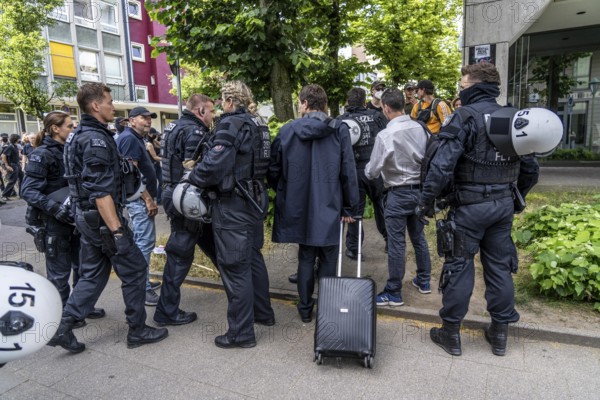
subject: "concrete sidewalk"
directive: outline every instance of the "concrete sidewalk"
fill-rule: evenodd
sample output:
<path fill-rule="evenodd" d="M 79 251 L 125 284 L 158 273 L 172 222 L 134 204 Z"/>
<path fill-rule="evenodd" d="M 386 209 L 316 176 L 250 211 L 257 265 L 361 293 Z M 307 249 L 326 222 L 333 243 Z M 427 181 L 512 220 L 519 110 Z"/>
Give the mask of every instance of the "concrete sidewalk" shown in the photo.
<path fill-rule="evenodd" d="M 226 297 L 217 281 L 188 280 L 193 284 L 184 286 L 181 308 L 198 313 L 199 320 L 189 325 L 169 328 L 170 336 L 160 343 L 128 350 L 125 343 L 127 331 L 119 279 L 112 278 L 97 305 L 107 310 L 107 318 L 88 321 L 88 326 L 76 331 L 76 336 L 88 346 L 84 354 L 72 355 L 61 349 L 48 347 L 25 359 L 10 363 L 0 369 L 0 399 L 76 398 L 85 399 L 257 398 L 270 399 L 291 398 L 414 399 L 512 399 L 520 397 L 537 399 L 600 398 L 600 318 L 587 324 L 589 332 L 578 327 L 540 326 L 533 315 L 522 314 L 521 322 L 512 330 L 506 358 L 493 356 L 479 329 L 464 329 L 462 333 L 463 357 L 450 357 L 430 341 L 428 331 L 440 319 L 437 315 L 441 300 L 439 294 L 421 295 L 409 284 L 414 268 L 410 252 L 405 280 L 404 307 L 380 309 L 377 327 L 377 351 L 374 369 L 366 370 L 358 361 L 346 359 L 338 367 L 335 359 L 326 359 L 323 366 L 312 363 L 314 324 L 303 324 L 299 319 L 293 300 L 296 296 L 295 286 L 287 282 L 287 276 L 296 270 L 296 246 L 278 245 L 265 255 L 269 271 L 277 324 L 268 328 L 256 325 L 258 346 L 251 349 L 219 349 L 213 344 L 214 337 L 226 331 Z M 44 258 L 35 251 L 31 238 L 24 230 L 24 201 L 14 201 L 0 208 L 0 259 L 32 262 L 39 274 L 44 272 Z M 387 276 L 386 255 L 383 251 L 383 241 L 370 220 L 366 222 L 363 275 L 371 276 L 381 288 Z M 600 170 L 593 168 L 573 169 L 567 177 L 562 169 L 542 169 L 541 185 L 559 187 L 566 181 L 571 186 L 600 188 Z M 478 328 L 489 320 L 484 309 L 473 302 L 465 324 L 466 328 Z M 157 234 L 168 235 L 168 223 L 161 212 L 157 220 Z M 344 274 L 351 275 L 356 264 L 345 259 Z M 147 308 L 149 325 L 154 312 L 153 308 Z M 434 274 L 432 288 L 436 287 L 438 278 Z M 477 285 L 483 285 L 481 277 L 476 277 Z"/>
<path fill-rule="evenodd" d="M 463 357 L 450 357 L 430 341 L 428 335 L 430 324 L 380 315 L 377 327 L 377 350 L 374 369 L 368 370 L 355 360 L 343 359 L 338 367 L 336 359 L 326 359 L 321 367 L 313 363 L 313 340 L 314 324 L 301 324 L 293 303 L 279 300 L 273 301 L 278 324 L 268 328 L 256 325 L 258 345 L 251 349 L 220 349 L 213 345 L 214 337 L 225 331 L 226 295 L 221 291 L 184 286 L 182 308 L 198 312 L 199 320 L 189 325 L 169 328 L 170 336 L 161 343 L 128 350 L 125 343 L 127 330 L 118 280 L 111 279 L 98 304 L 107 310 L 107 318 L 88 322 L 87 326 L 76 331 L 78 338 L 86 343 L 87 350 L 75 356 L 59 348 L 46 347 L 28 358 L 10 363 L 0 369 L 0 399 L 180 399 L 189 398 L 240 399 L 254 398 L 267 399 L 380 399 L 511 399 L 520 398 L 537 399 L 600 398 L 600 350 L 512 336 L 506 357 L 493 356 L 480 331 L 463 330 Z M 148 308 L 150 319 L 154 310 Z"/>

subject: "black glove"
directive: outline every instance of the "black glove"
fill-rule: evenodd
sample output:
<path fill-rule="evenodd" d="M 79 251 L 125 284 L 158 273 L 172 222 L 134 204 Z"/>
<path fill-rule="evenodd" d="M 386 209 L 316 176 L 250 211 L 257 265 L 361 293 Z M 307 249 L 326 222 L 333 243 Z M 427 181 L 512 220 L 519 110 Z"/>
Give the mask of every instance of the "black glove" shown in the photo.
<path fill-rule="evenodd" d="M 120 233 L 113 235 L 116 250 L 116 255 L 124 255 L 130 253 L 132 250 L 132 245 L 135 245 L 132 240 L 130 236 L 126 233 Z"/>
<path fill-rule="evenodd" d="M 62 204 L 54 214 L 54 218 L 63 223 L 68 224 L 74 224 L 74 219 L 69 209 L 63 205 Z"/>
<path fill-rule="evenodd" d="M 423 223 L 427 225 L 429 223 L 426 217 L 431 218 L 434 216 L 434 209 L 432 205 L 427 206 L 425 205 L 418 205 L 415 210 L 415 214 Z"/>

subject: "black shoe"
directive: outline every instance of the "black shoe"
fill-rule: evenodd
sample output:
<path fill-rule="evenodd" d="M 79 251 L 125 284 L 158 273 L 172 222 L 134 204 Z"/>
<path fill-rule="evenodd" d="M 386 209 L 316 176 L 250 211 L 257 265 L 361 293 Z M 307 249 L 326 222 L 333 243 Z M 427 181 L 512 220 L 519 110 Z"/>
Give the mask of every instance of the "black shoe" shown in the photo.
<path fill-rule="evenodd" d="M 106 313 L 104 309 L 100 308 L 94 308 L 94 310 L 90 312 L 86 318 L 93 319 L 99 319 L 105 317 Z"/>
<path fill-rule="evenodd" d="M 358 254 L 355 252 L 349 249 L 347 249 L 345 253 L 345 255 L 349 258 L 353 260 L 357 260 L 358 258 Z M 364 261 L 364 255 L 361 254 L 361 261 Z"/>
<path fill-rule="evenodd" d="M 159 300 L 159 296 L 152 289 L 148 289 L 147 291 L 146 289 L 145 304 L 147 306 L 155 306 L 157 305 Z"/>
<path fill-rule="evenodd" d="M 430 336 L 431 340 L 449 354 L 455 356 L 461 356 L 460 324 L 451 324 L 444 322 L 442 328 L 432 328 L 430 331 Z"/>
<path fill-rule="evenodd" d="M 149 344 L 158 342 L 164 339 L 168 336 L 168 330 L 165 328 L 156 328 L 145 325 L 141 328 L 135 329 L 130 328 L 127 337 L 127 347 L 131 349 L 131 348 L 135 348 L 145 344 Z"/>
<path fill-rule="evenodd" d="M 77 321 L 72 317 L 63 317 L 56 333 L 53 338 L 46 344 L 53 347 L 59 346 L 73 353 L 82 353 L 85 349 L 85 345 L 78 342 L 75 336 L 72 331 L 73 326 Z"/>
<path fill-rule="evenodd" d="M 504 356 L 506 351 L 507 340 L 508 334 L 508 324 L 505 323 L 503 324 L 492 321 L 491 325 L 486 329 L 484 329 L 484 335 L 487 342 L 491 344 L 493 354 L 499 356 Z"/>
<path fill-rule="evenodd" d="M 295 273 L 288 276 L 288 281 L 293 284 L 297 284 L 298 279 L 297 274 L 298 273 Z"/>
<path fill-rule="evenodd" d="M 197 319 L 197 314 L 194 312 L 186 312 L 182 310 L 179 310 L 174 319 L 164 320 L 157 319 L 155 314 L 154 321 L 158 326 L 173 325 L 173 326 L 180 325 L 184 325 L 193 322 Z"/>
<path fill-rule="evenodd" d="M 215 338 L 215 344 L 217 347 L 226 349 L 238 347 L 243 348 L 251 348 L 256 346 L 256 342 L 253 338 L 245 341 L 235 342 L 231 341 L 226 335 L 222 335 Z"/>
<path fill-rule="evenodd" d="M 160 281 L 149 281 L 150 287 L 152 290 L 156 290 L 158 289 L 162 286 L 162 282 Z"/>
<path fill-rule="evenodd" d="M 255 320 L 255 323 L 260 325 L 267 326 L 271 326 L 275 325 L 275 318 L 269 318 L 271 319 L 261 320 Z"/>
<path fill-rule="evenodd" d="M 74 322 L 72 329 L 79 329 L 87 325 L 87 323 L 85 319 L 81 320 L 79 320 Z"/>

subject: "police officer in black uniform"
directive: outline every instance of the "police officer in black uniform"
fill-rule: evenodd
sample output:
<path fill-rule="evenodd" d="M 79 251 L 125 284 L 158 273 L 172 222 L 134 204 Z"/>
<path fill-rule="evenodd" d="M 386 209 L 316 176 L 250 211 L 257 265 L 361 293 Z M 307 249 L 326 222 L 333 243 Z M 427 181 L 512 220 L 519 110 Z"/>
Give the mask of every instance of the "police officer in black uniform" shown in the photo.
<path fill-rule="evenodd" d="M 38 250 L 45 253 L 46 263 L 46 276 L 58 290 L 64 307 L 70 294 L 69 279 L 73 270 L 73 287 L 78 281 L 80 238 L 75 232 L 72 208 L 63 201 L 69 196 L 68 183 L 64 176 L 63 150 L 65 141 L 73 128 L 71 117 L 63 111 L 53 111 L 44 116 L 44 130 L 40 131 L 32 140 L 34 149 L 28 156 L 21 194 L 29 206 L 26 215 L 27 224 L 33 226 L 29 230 L 33 233 Z M 87 317 L 92 319 L 104 317 L 105 313 L 104 309 L 93 309 Z M 82 320 L 77 324 L 83 326 L 86 322 Z"/>
<path fill-rule="evenodd" d="M 421 216 L 432 216 L 434 201 L 454 182 L 449 198 L 451 206 L 449 213 L 450 233 L 451 241 L 443 240 L 447 248 L 440 285 L 443 291 L 442 308 L 439 314 L 443 321 L 442 328 L 433 328 L 430 333 L 431 340 L 452 355 L 461 355 L 460 325 L 467 311 L 475 279 L 474 256 L 479 250 L 486 286 L 487 309 L 493 322 L 485 332 L 486 339 L 491 343 L 493 355 L 505 355 L 508 324 L 519 321 L 519 315 L 514 306 L 514 287 L 511 274 L 517 271 L 518 263 L 517 252 L 511 237 L 514 209 L 512 185 L 516 181 L 519 191 L 524 197 L 537 181 L 539 170 L 535 157 L 506 156 L 498 152 L 486 133 L 485 116 L 501 108 L 495 100 L 500 94 L 499 86 L 500 80 L 499 73 L 493 64 L 484 62 L 463 67 L 460 96 L 462 105 L 440 131 L 441 144 L 431 162 L 431 166 L 424 182 L 417 214 Z"/>
<path fill-rule="evenodd" d="M 344 113 L 336 118 L 349 125 L 349 129 L 357 129 L 361 132 L 358 139 L 353 145 L 353 149 L 356 163 L 359 193 L 359 205 L 358 214 L 363 215 L 366 203 L 366 195 L 370 198 L 373 204 L 376 226 L 387 244 L 387 236 L 383 211 L 384 187 L 382 177 L 371 181 L 365 177 L 365 166 L 369 162 L 377 134 L 386 127 L 388 121 L 382 112 L 365 107 L 366 94 L 363 88 L 354 87 L 347 94 L 347 106 Z M 349 224 L 346 240 L 346 256 L 352 259 L 357 259 L 358 243 L 358 224 Z M 360 236 L 364 238 L 364 233 Z"/>
<path fill-rule="evenodd" d="M 274 314 L 270 303 L 268 274 L 261 251 L 264 237 L 263 222 L 268 203 L 264 181 L 270 160 L 270 138 L 268 129 L 259 119 L 248 112 L 247 108 L 252 101 L 251 91 L 243 82 L 234 81 L 225 83 L 221 90 L 223 114 L 215 129 L 215 136 L 210 149 L 189 176 L 189 182 L 200 188 L 214 188 L 217 196 L 212 208 L 212 221 L 217 257 L 217 263 L 229 302 L 227 316 L 229 329 L 225 334 L 215 338 L 215 344 L 220 348 L 254 347 L 256 342 L 253 324 L 275 325 Z"/>
<path fill-rule="evenodd" d="M 186 107 L 181 118 L 171 123 L 165 128 L 162 145 L 162 172 L 164 184 L 163 199 L 163 205 L 167 215 L 170 220 L 171 232 L 165 248 L 167 256 L 163 274 L 163 283 L 158 304 L 154 316 L 154 321 L 160 325 L 180 325 L 192 322 L 197 318 L 196 312 L 185 312 L 179 308 L 181 296 L 180 288 L 190 269 L 194 256 L 195 244 L 217 265 L 213 234 L 211 225 L 187 219 L 177 212 L 173 203 L 173 191 L 182 178 L 185 171 L 190 169 L 200 156 L 209 134 L 209 128 L 212 122 L 214 113 L 214 101 L 207 96 L 199 94 L 193 94 L 187 102 Z"/>
<path fill-rule="evenodd" d="M 125 312 L 128 325 L 127 346 L 131 348 L 160 341 L 169 334 L 165 328 L 153 328 L 146 325 L 145 296 L 145 281 L 147 265 L 128 228 L 122 214 L 122 209 L 125 197 L 122 172 L 124 164 L 120 158 L 112 133 L 107 127 L 107 123 L 113 120 L 115 111 L 110 93 L 111 89 L 99 82 L 82 85 L 77 94 L 77 101 L 83 112 L 80 124 L 67 140 L 65 148 L 65 175 L 68 179 L 71 198 L 76 207 L 75 223 L 81 235 L 81 257 L 80 278 L 68 300 L 57 332 L 48 344 L 52 346 L 60 346 L 74 353 L 79 353 L 85 349 L 85 345 L 78 342 L 72 331 L 73 324 L 88 315 L 108 282 L 112 265 L 122 282 L 121 286 L 125 305 Z"/>

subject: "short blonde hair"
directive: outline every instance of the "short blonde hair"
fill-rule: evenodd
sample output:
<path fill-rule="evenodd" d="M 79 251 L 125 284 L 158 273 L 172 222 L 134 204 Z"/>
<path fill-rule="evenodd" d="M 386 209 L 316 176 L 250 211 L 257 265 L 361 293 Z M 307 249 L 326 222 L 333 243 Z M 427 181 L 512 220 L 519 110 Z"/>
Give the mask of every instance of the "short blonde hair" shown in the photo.
<path fill-rule="evenodd" d="M 228 81 L 222 86 L 221 91 L 222 98 L 225 100 L 232 99 L 233 103 L 236 108 L 243 107 L 248 109 L 250 104 L 253 102 L 253 96 L 251 91 L 246 84 L 240 81 Z"/>

